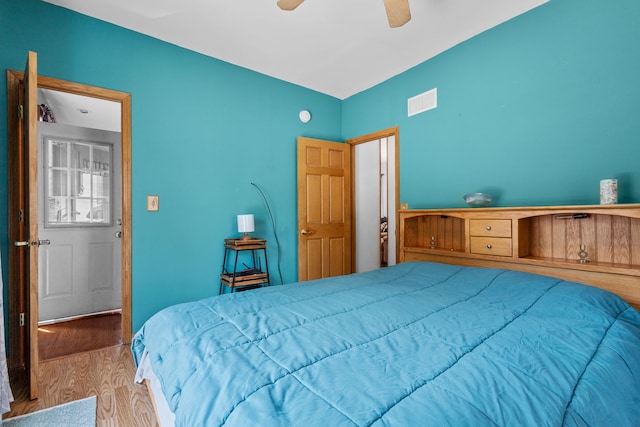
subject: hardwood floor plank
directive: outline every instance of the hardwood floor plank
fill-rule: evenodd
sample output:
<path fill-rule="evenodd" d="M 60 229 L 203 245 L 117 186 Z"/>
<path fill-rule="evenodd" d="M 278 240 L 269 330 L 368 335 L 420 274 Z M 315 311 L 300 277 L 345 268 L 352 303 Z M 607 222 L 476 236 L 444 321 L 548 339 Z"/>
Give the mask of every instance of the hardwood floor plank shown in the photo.
<path fill-rule="evenodd" d="M 91 316 L 47 325 L 43 325 L 38 328 L 39 352 L 40 360 L 48 360 L 73 354 L 117 345 L 122 343 L 121 330 L 121 313 L 110 313 L 101 315 Z"/>
<path fill-rule="evenodd" d="M 5 418 L 16 416 L 95 395 L 97 396 L 97 427 L 158 427 L 151 397 L 145 385 L 134 383 L 135 365 L 130 348 L 124 344 L 45 361 L 40 363 L 40 399 L 29 401 L 27 389 L 26 374 L 16 375 L 15 371 L 11 376 L 11 384 L 15 400 L 11 405 L 11 411 L 5 414 Z"/>
<path fill-rule="evenodd" d="M 39 327 L 40 354 L 41 362 L 39 367 L 40 383 L 40 399 L 32 401 L 28 397 L 26 373 L 12 373 L 11 382 L 15 400 L 11 405 L 11 411 L 5 414 L 5 418 L 21 415 L 94 395 L 97 396 L 97 426 L 113 427 L 125 426 L 158 427 L 152 401 L 146 386 L 134 384 L 135 366 L 130 348 L 121 344 L 120 314 L 110 314 L 83 318 Z"/>

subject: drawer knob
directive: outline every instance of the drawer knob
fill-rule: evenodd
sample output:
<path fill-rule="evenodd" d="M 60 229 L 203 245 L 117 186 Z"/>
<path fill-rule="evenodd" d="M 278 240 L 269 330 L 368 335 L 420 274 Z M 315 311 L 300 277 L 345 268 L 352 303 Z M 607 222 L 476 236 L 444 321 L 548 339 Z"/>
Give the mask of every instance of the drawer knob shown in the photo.
<path fill-rule="evenodd" d="M 486 226 L 486 230 L 489 230 L 487 231 L 491 230 L 491 226 Z"/>
<path fill-rule="evenodd" d="M 487 244 L 486 246 L 489 250 L 490 248 L 491 250 L 492 246 L 491 244 Z"/>

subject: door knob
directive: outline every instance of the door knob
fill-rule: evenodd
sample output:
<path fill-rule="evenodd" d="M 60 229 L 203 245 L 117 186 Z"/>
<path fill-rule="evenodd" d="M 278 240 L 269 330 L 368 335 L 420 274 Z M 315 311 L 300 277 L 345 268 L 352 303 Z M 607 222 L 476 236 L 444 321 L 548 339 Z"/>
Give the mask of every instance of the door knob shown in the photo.
<path fill-rule="evenodd" d="M 117 238 L 121 238 L 122 236 L 122 231 L 118 231 L 115 233 L 115 237 Z"/>
<path fill-rule="evenodd" d="M 14 242 L 14 246 L 30 246 L 28 245 L 35 246 L 46 245 L 50 245 L 50 240 L 46 239 L 42 240 L 34 240 L 33 242 L 25 241 L 16 241 Z"/>
<path fill-rule="evenodd" d="M 302 229 L 301 232 L 302 235 L 309 235 L 313 234 L 313 231 L 311 230 Z"/>

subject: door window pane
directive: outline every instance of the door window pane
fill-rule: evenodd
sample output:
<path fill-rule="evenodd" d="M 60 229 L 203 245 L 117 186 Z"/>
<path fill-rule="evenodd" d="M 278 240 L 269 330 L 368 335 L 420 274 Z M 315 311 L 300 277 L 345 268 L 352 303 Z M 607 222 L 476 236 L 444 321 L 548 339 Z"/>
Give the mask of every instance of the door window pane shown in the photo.
<path fill-rule="evenodd" d="M 68 143 L 60 141 L 54 141 L 47 147 L 48 153 L 48 166 L 61 167 L 67 167 L 67 157 Z"/>
<path fill-rule="evenodd" d="M 68 171 L 66 170 L 56 169 L 50 168 L 50 174 L 49 178 L 50 186 L 50 196 L 67 196 L 68 184 Z"/>
<path fill-rule="evenodd" d="M 111 205 L 112 187 L 110 169 L 112 163 L 113 149 L 111 144 L 81 141 L 70 141 L 57 138 L 45 137 L 45 192 L 48 203 L 45 203 L 45 227 L 80 225 L 86 226 L 95 225 L 112 225 Z"/>

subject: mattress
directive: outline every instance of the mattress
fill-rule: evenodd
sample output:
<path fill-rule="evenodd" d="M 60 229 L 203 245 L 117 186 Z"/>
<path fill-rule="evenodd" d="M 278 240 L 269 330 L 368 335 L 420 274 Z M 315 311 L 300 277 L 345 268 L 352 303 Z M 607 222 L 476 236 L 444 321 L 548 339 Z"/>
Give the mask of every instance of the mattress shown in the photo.
<path fill-rule="evenodd" d="M 508 426 L 575 425 L 636 425 L 640 415 L 640 314 L 618 297 L 603 290 L 558 279 L 514 271 L 464 267 L 414 261 L 370 272 L 225 295 L 170 307 L 154 315 L 133 338 L 132 349 L 137 363 L 147 357 L 178 426 L 277 426 L 288 425 L 321 426 L 494 425 Z"/>
<path fill-rule="evenodd" d="M 175 427 L 175 416 L 172 411 L 171 411 L 162 391 L 162 387 L 160 381 L 155 374 L 149 360 L 148 353 L 145 351 L 141 356 L 138 363 L 134 380 L 137 383 L 143 384 L 146 380 L 148 390 L 152 397 L 156 414 L 156 419 L 160 427 Z"/>

